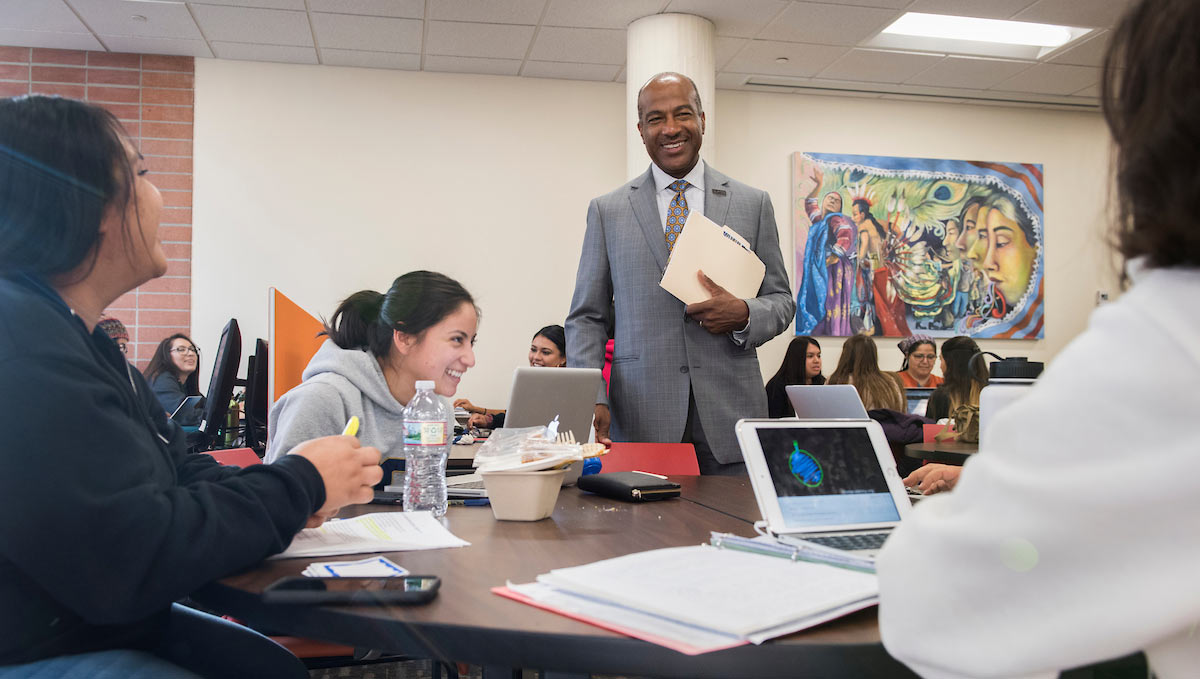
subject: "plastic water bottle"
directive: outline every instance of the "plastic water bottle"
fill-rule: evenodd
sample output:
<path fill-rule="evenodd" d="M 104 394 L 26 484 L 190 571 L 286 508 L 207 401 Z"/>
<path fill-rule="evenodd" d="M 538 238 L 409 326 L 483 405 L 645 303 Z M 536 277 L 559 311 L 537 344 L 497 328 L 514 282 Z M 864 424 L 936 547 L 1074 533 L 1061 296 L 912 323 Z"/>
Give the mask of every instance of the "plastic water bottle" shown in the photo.
<path fill-rule="evenodd" d="M 989 384 L 981 390 L 979 406 L 979 444 L 982 449 L 987 437 L 987 431 L 991 422 L 999 412 L 1022 397 L 1031 390 L 1036 379 L 1043 370 L 1043 363 L 1029 361 L 1024 357 L 1009 357 L 989 364 Z"/>
<path fill-rule="evenodd" d="M 403 511 L 431 511 L 435 517 L 442 517 L 447 511 L 447 489 L 445 473 L 450 443 L 450 432 L 446 431 L 448 415 L 444 402 L 434 393 L 434 382 L 428 380 L 416 381 L 416 394 L 403 410 L 404 431 L 403 442 L 406 469 L 403 496 Z"/>

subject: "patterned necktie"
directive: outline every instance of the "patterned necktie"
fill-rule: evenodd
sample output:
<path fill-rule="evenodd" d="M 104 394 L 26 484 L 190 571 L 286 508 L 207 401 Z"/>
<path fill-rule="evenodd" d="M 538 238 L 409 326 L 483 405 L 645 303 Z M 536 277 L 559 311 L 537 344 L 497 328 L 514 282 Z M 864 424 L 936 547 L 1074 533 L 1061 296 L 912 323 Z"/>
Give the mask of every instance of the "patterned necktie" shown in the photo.
<path fill-rule="evenodd" d="M 667 187 L 676 193 L 668 205 L 665 234 L 667 250 L 670 256 L 677 239 L 683 228 L 689 213 L 689 209 L 684 192 L 691 185 L 684 180 L 678 180 L 673 182 Z"/>

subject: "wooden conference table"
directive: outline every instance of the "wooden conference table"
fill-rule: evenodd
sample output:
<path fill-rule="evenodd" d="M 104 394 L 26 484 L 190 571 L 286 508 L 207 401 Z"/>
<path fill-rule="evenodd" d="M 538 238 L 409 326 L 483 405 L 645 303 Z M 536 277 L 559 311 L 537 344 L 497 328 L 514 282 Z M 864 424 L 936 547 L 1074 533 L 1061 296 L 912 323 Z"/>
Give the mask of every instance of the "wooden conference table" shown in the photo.
<path fill-rule="evenodd" d="M 925 442 L 905 445 L 905 456 L 912 458 L 921 459 L 933 462 L 962 466 L 969 457 L 978 451 L 978 443 L 940 442 Z"/>
<path fill-rule="evenodd" d="M 391 553 L 389 557 L 415 574 L 437 574 L 443 581 L 439 595 L 430 605 L 413 607 L 264 605 L 258 594 L 281 576 L 299 575 L 312 559 L 273 560 L 205 587 L 193 597 L 204 605 L 237 616 L 252 625 L 296 635 L 420 657 L 466 662 L 484 667 L 484 677 L 512 676 L 514 667 L 553 671 L 663 677 L 915 677 L 886 653 L 879 641 L 876 610 L 869 609 L 818 627 L 757 646 L 752 645 L 691 657 L 494 595 L 488 590 L 509 580 L 523 584 L 550 570 L 661 547 L 706 543 L 711 530 L 751 536 L 759 514 L 748 479 L 719 477 L 676 477 L 683 487 L 683 498 L 637 505 L 607 499 L 564 487 L 552 518 L 536 522 L 497 522 L 488 507 L 451 507 L 447 515 L 450 531 L 472 544 L 463 548 Z M 341 516 L 397 509 L 387 505 L 370 505 L 346 509 Z"/>

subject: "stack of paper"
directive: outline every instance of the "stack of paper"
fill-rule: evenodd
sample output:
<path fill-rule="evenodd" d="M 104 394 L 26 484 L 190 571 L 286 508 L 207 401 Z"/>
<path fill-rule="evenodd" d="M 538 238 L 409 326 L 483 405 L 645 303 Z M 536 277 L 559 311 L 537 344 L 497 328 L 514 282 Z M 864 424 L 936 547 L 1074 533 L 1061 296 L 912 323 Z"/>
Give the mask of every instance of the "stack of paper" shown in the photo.
<path fill-rule="evenodd" d="M 470 544 L 455 536 L 428 512 L 382 512 L 362 515 L 351 519 L 329 521 L 317 528 L 303 530 L 297 534 L 288 548 L 273 558 L 285 558 L 379 552 L 418 550 L 466 546 Z"/>
<path fill-rule="evenodd" d="M 698 654 L 747 643 L 760 643 L 768 639 L 804 629 L 875 604 L 879 589 L 874 574 L 710 546 L 659 549 L 555 571 L 539 576 L 536 583 L 514 584 L 494 589 L 495 593 L 687 653 Z"/>
<path fill-rule="evenodd" d="M 407 575 L 409 571 L 383 556 L 377 556 L 355 561 L 321 562 L 313 562 L 304 570 L 302 574 L 309 577 L 369 577 L 375 578 L 384 577 L 396 577 Z"/>

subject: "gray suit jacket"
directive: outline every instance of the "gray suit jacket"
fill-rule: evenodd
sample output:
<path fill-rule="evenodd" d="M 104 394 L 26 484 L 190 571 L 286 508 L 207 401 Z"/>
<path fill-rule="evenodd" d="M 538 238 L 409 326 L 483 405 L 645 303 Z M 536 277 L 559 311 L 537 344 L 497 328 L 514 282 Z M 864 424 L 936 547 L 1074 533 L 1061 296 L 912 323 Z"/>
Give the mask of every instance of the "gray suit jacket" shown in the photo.
<path fill-rule="evenodd" d="M 650 171 L 612 192 L 593 200 L 589 206 L 586 231 L 571 308 L 566 324 L 568 366 L 600 368 L 604 362 L 607 319 L 615 313 L 615 345 L 610 382 L 611 438 L 615 441 L 680 442 L 687 419 L 689 387 L 694 393 L 701 424 L 716 459 L 724 464 L 742 460 L 733 429 L 738 418 L 767 416 L 766 398 L 755 348 L 787 329 L 794 315 L 794 304 L 782 257 L 771 203 L 767 193 L 740 183 L 705 166 L 705 216 L 740 233 L 766 266 L 766 275 L 756 298 L 746 300 L 750 314 L 749 336 L 745 348 L 736 344 L 730 334 L 712 335 L 685 314 L 685 305 L 658 285 L 668 260 L 662 224 L 655 200 L 655 185 Z"/>

